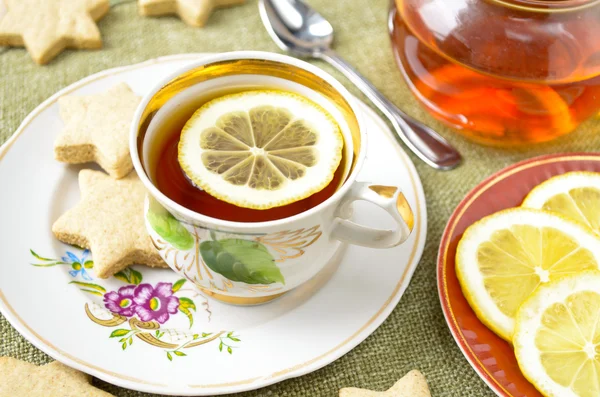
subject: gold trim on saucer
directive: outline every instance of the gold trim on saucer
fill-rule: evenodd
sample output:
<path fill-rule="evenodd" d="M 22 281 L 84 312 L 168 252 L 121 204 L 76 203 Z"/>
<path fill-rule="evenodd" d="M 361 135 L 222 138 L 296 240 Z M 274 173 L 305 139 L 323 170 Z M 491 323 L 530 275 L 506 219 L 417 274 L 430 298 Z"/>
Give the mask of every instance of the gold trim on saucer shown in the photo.
<path fill-rule="evenodd" d="M 250 306 L 263 304 L 274 300 L 280 297 L 286 293 L 286 292 L 264 297 L 239 297 L 222 294 L 197 286 L 203 293 L 207 295 L 216 300 L 229 304 L 243 306 Z"/>

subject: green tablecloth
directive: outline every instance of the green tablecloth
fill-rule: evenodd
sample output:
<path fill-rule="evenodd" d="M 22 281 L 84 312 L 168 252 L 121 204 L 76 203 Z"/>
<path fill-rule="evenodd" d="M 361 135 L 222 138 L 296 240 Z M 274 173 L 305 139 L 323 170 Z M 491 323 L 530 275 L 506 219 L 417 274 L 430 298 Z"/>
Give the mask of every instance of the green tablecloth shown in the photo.
<path fill-rule="evenodd" d="M 468 142 L 445 128 L 426 114 L 411 96 L 393 60 L 387 30 L 388 0 L 311 0 L 311 4 L 333 23 L 336 31 L 336 49 L 389 98 L 409 113 L 442 132 L 464 154 L 465 162 L 461 167 L 451 172 L 434 171 L 409 153 L 417 168 L 425 189 L 429 222 L 427 241 L 422 259 L 406 293 L 390 317 L 372 336 L 339 360 L 314 373 L 241 395 L 248 396 L 336 396 L 339 388 L 349 386 L 385 390 L 412 368 L 421 370 L 427 378 L 434 396 L 493 396 L 491 392 L 471 368 L 452 339 L 443 317 L 437 294 L 435 269 L 437 249 L 443 229 L 453 209 L 471 188 L 488 175 L 514 162 L 541 154 L 568 151 L 589 151 L 600 149 L 599 121 L 587 122 L 579 131 L 552 143 L 519 150 L 492 149 Z M 16 129 L 27 114 L 48 97 L 60 89 L 86 76 L 108 68 L 135 63 L 163 55 L 193 52 L 217 52 L 239 50 L 279 51 L 262 26 L 255 1 L 249 0 L 245 5 L 214 12 L 206 27 L 200 29 L 188 27 L 175 17 L 151 19 L 138 16 L 135 4 L 130 2 L 114 6 L 109 13 L 99 24 L 104 40 L 104 49 L 97 51 L 66 51 L 45 67 L 36 66 L 24 49 L 0 50 L 0 143 L 4 142 Z M 0 315 L 0 356 L 8 355 L 39 364 L 49 362 L 50 358 L 25 340 Z M 146 394 L 126 390 L 95 380 L 97 386 L 119 396 L 142 396 Z M 354 93 L 359 94 L 350 83 L 325 64 L 314 62 L 339 78 Z"/>

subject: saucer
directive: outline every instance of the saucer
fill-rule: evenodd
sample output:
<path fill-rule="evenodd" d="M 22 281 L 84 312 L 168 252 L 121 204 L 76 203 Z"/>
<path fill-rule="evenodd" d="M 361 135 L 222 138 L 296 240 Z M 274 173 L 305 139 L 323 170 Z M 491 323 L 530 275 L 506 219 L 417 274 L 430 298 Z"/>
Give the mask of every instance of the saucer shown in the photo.
<path fill-rule="evenodd" d="M 63 95 L 87 95 L 103 92 L 119 82 L 126 82 L 139 96 L 145 93 L 150 81 L 156 81 L 202 55 L 188 54 L 160 58 L 138 64 L 105 71 L 88 77 L 58 92 L 39 106 L 27 117 L 14 135 L 0 150 L 0 182 L 4 188 L 0 199 L 0 311 L 21 334 L 37 347 L 57 360 L 108 382 L 130 389 L 168 395 L 214 395 L 252 390 L 317 370 L 345 354 L 371 334 L 390 314 L 406 289 L 423 251 L 427 226 L 426 208 L 422 186 L 413 164 L 399 146 L 386 124 L 363 103 L 359 107 L 365 112 L 369 131 L 367 159 L 358 180 L 401 186 L 415 216 L 415 227 L 408 241 L 395 249 L 377 250 L 352 246 L 339 251 L 326 268 L 313 279 L 271 303 L 253 307 L 237 307 L 218 302 L 202 294 L 171 270 L 135 266 L 107 279 L 98 279 L 93 272 L 93 253 L 60 243 L 51 234 L 51 223 L 79 200 L 78 171 L 92 165 L 74 166 L 59 163 L 53 159 L 53 141 L 63 126 L 58 110 L 57 99 Z M 165 293 L 165 282 L 170 288 L 166 294 L 178 296 L 178 310 L 157 322 L 146 322 L 113 314 L 105 305 L 122 287 L 128 286 Z M 356 221 L 372 226 L 392 228 L 392 222 L 383 211 L 358 201 Z"/>
<path fill-rule="evenodd" d="M 542 396 L 520 371 L 511 345 L 487 328 L 477 317 L 464 297 L 455 272 L 455 258 L 457 246 L 466 228 L 478 220 L 501 210 L 521 205 L 523 200 L 533 187 L 554 176 L 573 171 L 587 171 L 600 172 L 600 154 L 586 153 L 575 153 L 543 156 L 527 160 L 508 167 L 489 177 L 469 192 L 455 210 L 448 222 L 443 235 L 438 255 L 437 276 L 439 294 L 445 319 L 456 342 L 468 361 L 478 374 L 499 397 L 538 397 Z"/>

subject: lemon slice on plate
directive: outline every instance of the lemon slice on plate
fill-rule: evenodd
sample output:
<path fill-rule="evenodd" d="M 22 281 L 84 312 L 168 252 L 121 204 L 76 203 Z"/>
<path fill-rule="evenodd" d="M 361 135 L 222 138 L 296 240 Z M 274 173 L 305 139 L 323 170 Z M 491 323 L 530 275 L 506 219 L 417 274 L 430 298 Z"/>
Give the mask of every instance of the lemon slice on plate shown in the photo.
<path fill-rule="evenodd" d="M 554 212 L 559 213 L 573 220 L 583 223 L 598 233 L 600 233 L 600 174 L 591 172 L 570 172 L 549 179 L 534 188 L 525 199 L 522 205 L 524 207 L 541 209 Z"/>
<path fill-rule="evenodd" d="M 557 215 L 536 210 L 519 208 L 502 211 L 482 219 L 469 227 L 465 232 L 457 248 L 456 263 L 456 272 L 464 294 L 470 305 L 483 323 L 504 339 L 510 341 L 513 333 L 515 316 L 519 307 L 539 285 L 563 276 L 591 269 L 598 269 L 600 261 L 600 238 L 584 226 Z"/>
<path fill-rule="evenodd" d="M 517 314 L 515 332 L 513 342 L 517 359 L 522 372 L 545 396 L 586 397 L 600 397 L 600 272 L 584 272 L 577 275 L 566 277 L 541 287 L 524 302 Z"/>
<path fill-rule="evenodd" d="M 196 111 L 183 128 L 178 149 L 179 162 L 187 177 L 199 187 L 218 199 L 246 208 L 263 209 L 286 205 L 303 199 L 325 188 L 332 180 L 341 160 L 344 141 L 337 123 L 324 109 L 302 96 L 289 92 L 268 90 L 242 92 L 223 96 L 208 102 Z"/>

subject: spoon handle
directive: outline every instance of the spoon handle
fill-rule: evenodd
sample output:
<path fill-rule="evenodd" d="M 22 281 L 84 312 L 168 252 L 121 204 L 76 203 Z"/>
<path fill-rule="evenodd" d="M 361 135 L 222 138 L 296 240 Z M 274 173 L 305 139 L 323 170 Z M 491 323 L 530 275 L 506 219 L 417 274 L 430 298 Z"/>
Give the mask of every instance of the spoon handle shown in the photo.
<path fill-rule="evenodd" d="M 432 167 L 441 170 L 451 170 L 461 163 L 461 154 L 454 148 L 441 136 L 436 132 L 403 112 L 383 95 L 378 89 L 333 50 L 327 49 L 316 55 L 326 61 L 339 70 L 365 94 L 389 119 L 398 135 L 402 140 L 419 158 Z"/>

